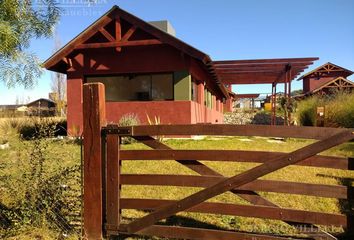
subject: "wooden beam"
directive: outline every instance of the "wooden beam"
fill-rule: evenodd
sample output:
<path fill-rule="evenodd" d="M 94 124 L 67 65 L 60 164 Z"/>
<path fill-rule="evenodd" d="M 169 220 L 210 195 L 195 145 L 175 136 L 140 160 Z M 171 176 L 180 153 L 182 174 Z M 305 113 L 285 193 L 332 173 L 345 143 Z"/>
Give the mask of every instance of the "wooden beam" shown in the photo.
<path fill-rule="evenodd" d="M 185 125 L 182 124 L 178 125 L 148 125 L 132 126 L 131 129 L 132 136 L 141 136 L 186 135 L 212 135 L 235 136 L 252 136 L 275 137 L 286 137 L 312 139 L 323 139 L 338 133 L 342 131 L 342 129 L 336 128 L 312 127 L 279 126 L 255 125 L 240 125 L 220 124 L 216 124 L 211 127 L 209 125 L 197 124 Z"/>
<path fill-rule="evenodd" d="M 215 64 L 214 67 L 216 69 L 230 69 L 228 68 L 237 69 L 263 69 L 261 68 L 267 69 L 271 68 L 272 69 L 284 69 L 284 68 L 287 63 L 265 63 L 261 64 L 241 64 L 243 65 L 235 64 Z M 292 63 L 290 64 L 294 67 L 307 67 L 307 66 L 312 64 L 314 62 L 307 62 L 303 63 Z"/>
<path fill-rule="evenodd" d="M 282 152 L 247 151 L 235 150 L 192 150 L 194 151 L 186 150 L 173 150 L 166 149 L 162 150 L 124 150 L 120 151 L 120 156 L 122 160 L 177 160 L 183 162 L 189 161 L 189 159 L 193 159 L 207 161 L 215 161 L 238 162 L 264 163 L 275 157 L 277 157 L 287 154 Z M 306 159 L 296 164 L 298 166 L 303 166 L 318 167 L 348 170 L 354 170 L 354 159 L 329 156 L 317 155 Z"/>
<path fill-rule="evenodd" d="M 121 33 L 121 24 L 120 17 L 118 16 L 116 16 L 115 21 L 115 30 L 116 40 L 118 43 L 121 39 L 122 38 Z"/>
<path fill-rule="evenodd" d="M 236 204 L 204 202 L 185 210 L 188 212 L 194 212 L 214 214 L 261 218 L 294 222 L 309 224 L 316 224 L 332 226 L 345 227 L 347 226 L 347 215 L 328 213 L 316 212 L 283 208 L 264 206 L 255 206 Z M 179 201 L 171 200 L 143 199 L 121 199 L 123 209 L 153 210 L 157 211 L 164 206 L 173 204 Z"/>
<path fill-rule="evenodd" d="M 129 39 L 136 30 L 137 28 L 136 26 L 132 26 L 124 35 L 121 40 L 122 42 L 126 41 L 130 40 Z"/>
<path fill-rule="evenodd" d="M 95 43 L 81 44 L 77 46 L 76 45 L 76 49 L 87 49 L 94 48 L 92 49 L 111 47 L 117 47 L 136 46 L 140 46 L 153 45 L 162 44 L 159 40 L 153 39 L 149 40 L 140 40 L 121 42 L 123 41 L 117 42 L 113 42 L 99 43 Z"/>
<path fill-rule="evenodd" d="M 167 204 L 156 210 L 156 211 L 145 216 L 128 224 L 125 230 L 129 233 L 135 233 L 161 220 L 177 213 L 193 207 L 209 199 L 225 192 L 241 186 L 257 179 L 258 178 L 290 165 L 298 162 L 330 148 L 352 139 L 354 136 L 352 132 L 347 130 L 344 130 L 326 139 L 316 142 L 298 150 L 292 152 L 283 157 L 275 158 L 268 162 L 222 181 L 210 187 L 200 191 L 174 203 Z"/>
<path fill-rule="evenodd" d="M 242 60 L 235 60 L 217 61 L 213 61 L 213 64 L 251 64 L 270 63 L 296 63 L 311 62 L 315 61 L 319 59 L 318 57 L 312 57 L 308 58 L 290 58 L 272 59 L 260 59 Z"/>
<path fill-rule="evenodd" d="M 112 42 L 115 41 L 115 40 L 112 35 L 108 32 L 106 31 L 104 27 L 100 28 L 99 31 L 103 34 L 106 39 Z"/>
<path fill-rule="evenodd" d="M 340 185 L 333 185 L 317 184 L 293 182 L 270 180 L 255 180 L 234 190 L 254 191 L 267 192 L 271 192 L 312 196 L 342 199 L 348 199 L 348 193 L 353 191 L 353 188 Z M 226 180 L 226 177 L 218 176 L 212 176 L 176 175 L 141 174 L 121 174 L 121 184 L 126 185 L 174 186 L 187 187 L 209 187 L 222 180 Z"/>
<path fill-rule="evenodd" d="M 119 42 L 120 42 L 122 37 L 121 34 L 121 23 L 120 18 L 121 17 L 117 16 L 115 18 L 115 29 L 116 41 Z M 120 52 L 121 51 L 121 47 L 116 47 L 116 51 Z"/>
<path fill-rule="evenodd" d="M 217 230 L 187 227 L 171 226 L 154 225 L 142 230 L 137 233 L 138 235 L 147 236 L 161 237 L 171 239 L 181 239 L 204 240 L 234 240 L 238 239 L 247 240 L 289 240 L 289 236 L 281 237 L 283 236 L 273 235 L 261 234 L 242 232 L 238 232 L 222 230 Z M 115 231 L 116 234 L 120 234 L 123 232 L 119 229 L 125 229 L 126 225 L 122 224 L 120 228 Z M 304 238 L 291 237 L 292 240 L 304 240 Z"/>

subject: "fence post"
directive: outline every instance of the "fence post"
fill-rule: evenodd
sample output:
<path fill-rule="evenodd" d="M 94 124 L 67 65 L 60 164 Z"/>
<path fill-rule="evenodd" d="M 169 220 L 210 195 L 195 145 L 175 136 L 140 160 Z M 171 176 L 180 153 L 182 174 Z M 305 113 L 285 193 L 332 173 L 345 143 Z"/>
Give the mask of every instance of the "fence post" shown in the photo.
<path fill-rule="evenodd" d="M 118 134 L 107 134 L 107 153 L 106 160 L 107 158 L 106 167 L 107 170 L 106 175 L 106 221 L 107 221 L 106 225 L 107 235 L 111 234 L 109 229 L 116 230 L 120 223 L 120 206 L 119 202 L 120 196 L 120 158 L 119 160 L 120 140 Z M 108 125 L 107 127 L 108 133 L 110 128 L 114 128 L 118 125 Z"/>
<path fill-rule="evenodd" d="M 83 139 L 84 147 L 84 211 L 83 215 L 84 219 L 84 230 L 83 234 L 85 239 L 102 239 L 102 224 L 103 220 L 102 199 L 102 157 L 101 134 L 101 129 L 105 124 L 105 102 L 104 85 L 101 83 L 92 83 L 88 84 L 84 84 L 83 89 L 83 133 L 84 141 Z"/>

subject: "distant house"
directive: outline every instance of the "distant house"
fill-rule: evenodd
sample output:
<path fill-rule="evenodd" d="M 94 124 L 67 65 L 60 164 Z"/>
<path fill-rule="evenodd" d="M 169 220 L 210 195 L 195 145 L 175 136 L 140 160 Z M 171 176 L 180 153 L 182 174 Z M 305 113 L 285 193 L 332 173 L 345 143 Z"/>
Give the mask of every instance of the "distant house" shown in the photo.
<path fill-rule="evenodd" d="M 44 116 L 42 117 L 49 116 L 55 116 L 56 110 L 56 103 L 49 99 L 41 98 L 26 104 L 27 110 L 27 114 L 31 116 Z"/>
<path fill-rule="evenodd" d="M 105 86 L 106 104 L 106 117 L 108 122 L 118 122 L 123 115 L 130 113 L 137 114 L 141 122 L 147 124 L 147 117 L 159 117 L 164 124 L 219 123 L 223 123 L 223 103 L 229 96 L 225 87 L 216 77 L 209 64 L 211 60 L 208 55 L 176 38 L 172 27 L 167 21 L 157 22 L 146 22 L 116 6 L 115 6 L 47 60 L 44 64 L 46 69 L 67 74 L 67 119 L 69 132 L 73 134 L 82 130 L 82 89 L 84 83 L 102 82 Z"/>
<path fill-rule="evenodd" d="M 336 91 L 340 90 L 353 91 L 354 89 L 354 83 L 346 78 L 354 73 L 352 71 L 329 62 L 303 75 L 299 80 L 303 79 L 303 93 L 300 97 L 308 96 L 314 94 L 330 94 Z"/>

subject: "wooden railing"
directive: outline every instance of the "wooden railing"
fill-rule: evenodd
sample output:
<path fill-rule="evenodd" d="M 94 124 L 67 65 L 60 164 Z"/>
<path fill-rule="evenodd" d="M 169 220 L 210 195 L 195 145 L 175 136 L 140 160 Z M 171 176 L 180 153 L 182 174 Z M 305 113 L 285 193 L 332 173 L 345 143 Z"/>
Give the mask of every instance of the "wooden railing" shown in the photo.
<path fill-rule="evenodd" d="M 84 84 L 84 237 L 91 239 L 101 239 L 103 235 L 135 234 L 157 236 L 171 238 L 194 239 L 288 239 L 288 237 L 262 234 L 161 225 L 156 225 L 160 221 L 181 212 L 195 212 L 281 220 L 307 234 L 307 239 L 336 239 L 317 226 L 322 225 L 343 227 L 348 231 L 353 229 L 353 217 L 350 213 L 345 215 L 283 208 L 261 196 L 257 192 L 272 192 L 351 200 L 353 188 L 349 186 L 292 182 L 275 180 L 260 180 L 259 178 L 290 165 L 308 166 L 347 170 L 354 170 L 354 159 L 348 158 L 323 156 L 317 154 L 354 138 L 353 130 L 347 129 L 320 128 L 310 127 L 214 125 L 164 125 L 121 127 L 105 124 L 105 111 L 104 86 L 100 84 Z M 224 150 L 174 150 L 152 136 L 189 136 L 191 135 L 242 136 L 255 136 L 314 139 L 314 142 L 302 148 L 288 153 L 256 151 Z M 173 200 L 126 198 L 120 198 L 121 185 L 142 185 L 192 187 L 204 188 L 186 198 Z M 121 174 L 121 161 L 135 161 L 136 160 L 174 160 L 198 174 L 196 175 L 127 174 Z M 255 167 L 231 177 L 227 177 L 205 165 L 198 160 L 261 163 Z M 249 202 L 251 205 L 205 202 L 209 199 L 228 191 Z M 153 150 L 120 150 L 120 137 L 130 136 L 149 147 Z M 121 223 L 121 209 L 134 209 L 151 211 L 146 216 L 134 220 L 126 224 Z"/>

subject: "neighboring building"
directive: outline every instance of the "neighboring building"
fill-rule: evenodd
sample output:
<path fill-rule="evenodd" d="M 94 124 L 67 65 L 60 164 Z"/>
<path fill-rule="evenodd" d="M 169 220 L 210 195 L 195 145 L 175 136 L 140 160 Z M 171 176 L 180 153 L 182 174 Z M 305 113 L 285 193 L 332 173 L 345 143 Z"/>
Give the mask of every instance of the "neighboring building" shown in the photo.
<path fill-rule="evenodd" d="M 41 98 L 27 104 L 13 105 L 0 105 L 0 116 L 4 117 L 8 117 L 10 116 L 14 117 L 31 116 L 41 116 L 45 117 L 50 116 L 55 116 L 56 111 L 56 104 L 52 100 L 43 98 Z"/>
<path fill-rule="evenodd" d="M 354 73 L 352 71 L 336 65 L 329 62 L 303 75 L 299 80 L 303 79 L 303 94 L 300 96 L 294 96 L 299 98 L 314 94 L 330 94 L 336 91 L 342 91 L 344 90 L 349 91 L 353 91 L 354 87 L 354 83 L 346 78 Z"/>
<path fill-rule="evenodd" d="M 69 133 L 76 134 L 82 132 L 82 89 L 84 83 L 100 82 L 104 83 L 106 91 L 106 117 L 108 122 L 118 122 L 123 115 L 130 113 L 136 113 L 143 124 L 147 124 L 147 117 L 159 117 L 164 124 L 223 123 L 223 103 L 229 96 L 225 87 L 218 79 L 210 66 L 211 60 L 208 55 L 192 47 L 173 36 L 175 32 L 168 22 L 154 22 L 148 23 L 115 6 L 47 60 L 43 65 L 50 70 L 67 74 L 67 119 Z"/>
<path fill-rule="evenodd" d="M 41 98 L 26 104 L 27 108 L 27 115 L 32 116 L 40 116 L 44 117 L 51 116 L 55 116 L 56 110 L 56 106 L 55 102 L 49 99 Z"/>

